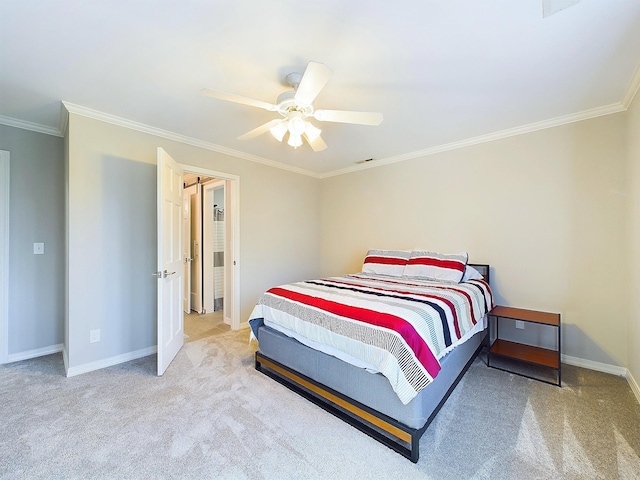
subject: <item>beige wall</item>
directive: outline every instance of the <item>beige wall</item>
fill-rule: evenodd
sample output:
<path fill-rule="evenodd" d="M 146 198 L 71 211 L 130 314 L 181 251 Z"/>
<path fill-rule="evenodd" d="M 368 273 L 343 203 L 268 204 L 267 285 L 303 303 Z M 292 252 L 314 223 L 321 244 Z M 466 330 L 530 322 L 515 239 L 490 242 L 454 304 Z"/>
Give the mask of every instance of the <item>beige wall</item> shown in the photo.
<path fill-rule="evenodd" d="M 628 360 L 626 338 L 628 310 L 624 294 L 627 287 L 626 228 L 626 169 L 625 116 L 618 114 L 553 128 L 403 162 L 324 179 L 322 183 L 321 243 L 323 276 L 360 270 L 367 248 L 425 248 L 443 252 L 469 251 L 471 262 L 491 263 L 494 291 L 497 303 L 562 313 L 564 354 L 607 364 L 626 365 Z"/>
<path fill-rule="evenodd" d="M 626 113 L 628 122 L 627 139 L 629 166 L 629 233 L 630 256 L 628 264 L 631 272 L 631 293 L 630 297 L 632 303 L 629 318 L 629 331 L 628 340 L 629 362 L 628 367 L 636 383 L 640 381 L 640 94 L 636 94 L 635 99 Z"/>
<path fill-rule="evenodd" d="M 245 321 L 259 294 L 273 285 L 305 278 L 359 271 L 367 248 L 429 248 L 444 252 L 469 251 L 472 262 L 490 262 L 497 303 L 562 312 L 565 355 L 631 368 L 634 378 L 640 377 L 638 304 L 624 301 L 632 271 L 639 271 L 639 159 L 638 134 L 640 113 L 637 100 L 630 111 L 417 159 L 318 180 L 72 114 L 70 119 L 69 154 L 69 306 L 67 343 L 78 345 L 72 366 L 154 345 L 155 335 L 153 314 L 124 320 L 143 325 L 138 331 L 116 325 L 114 335 L 125 340 L 95 348 L 87 343 L 89 328 L 109 328 L 112 317 L 108 306 L 120 302 L 124 313 L 135 298 L 123 290 L 106 293 L 109 282 L 91 277 L 99 271 L 113 269 L 112 261 L 98 256 L 99 246 L 137 241 L 121 231 L 114 236 L 109 230 L 117 220 L 104 214 L 110 211 L 104 188 L 113 196 L 128 187 L 122 176 L 144 179 L 132 199 L 141 198 L 133 215 L 151 216 L 145 231 L 155 225 L 152 199 L 146 198 L 155 185 L 155 152 L 158 145 L 182 163 L 240 176 L 241 232 L 241 321 Z M 142 283 L 155 256 L 154 234 L 141 234 L 147 252 L 134 270 Z M 155 310 L 152 287 L 143 291 L 139 300 L 146 310 Z M 640 278 L 633 276 L 633 291 L 638 291 Z M 141 345 L 128 338 L 135 336 L 145 338 Z M 631 251 L 631 270 L 625 253 Z M 102 312 L 87 317 L 87 311 Z"/>
<path fill-rule="evenodd" d="M 259 295 L 272 285 L 317 276 L 319 269 L 319 180 L 91 119 L 71 113 L 69 123 L 68 285 L 69 299 L 67 323 L 69 368 L 75 368 L 155 346 L 155 281 L 150 274 L 155 271 L 156 243 L 156 148 L 162 146 L 177 162 L 240 176 L 240 288 L 241 322 L 245 322 Z M 89 330 L 101 328 L 101 343 L 89 344 Z"/>

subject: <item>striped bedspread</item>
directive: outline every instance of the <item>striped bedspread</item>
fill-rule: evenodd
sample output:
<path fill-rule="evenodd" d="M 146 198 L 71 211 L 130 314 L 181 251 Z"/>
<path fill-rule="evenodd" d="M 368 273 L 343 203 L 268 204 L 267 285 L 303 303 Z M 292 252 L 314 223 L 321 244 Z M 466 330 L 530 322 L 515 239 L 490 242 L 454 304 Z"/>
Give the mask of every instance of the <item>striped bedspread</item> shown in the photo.
<path fill-rule="evenodd" d="M 480 328 L 484 316 L 492 307 L 492 296 L 488 284 L 482 280 L 473 280 L 458 284 L 451 284 L 366 274 L 349 275 L 295 283 L 272 288 L 263 294 L 248 320 L 264 319 L 265 324 L 296 338 L 306 344 L 354 364 L 385 375 L 401 401 L 406 404 L 431 382 L 441 369 L 439 359 L 456 346 L 462 343 Z"/>

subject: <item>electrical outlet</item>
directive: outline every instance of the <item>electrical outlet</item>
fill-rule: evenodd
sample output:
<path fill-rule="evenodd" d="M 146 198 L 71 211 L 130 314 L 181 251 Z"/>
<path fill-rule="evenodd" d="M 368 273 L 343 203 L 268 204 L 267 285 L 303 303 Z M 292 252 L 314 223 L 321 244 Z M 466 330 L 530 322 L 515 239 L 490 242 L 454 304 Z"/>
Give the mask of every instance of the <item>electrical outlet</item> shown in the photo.
<path fill-rule="evenodd" d="M 95 330 L 90 330 L 90 343 L 96 343 L 100 341 L 100 329 L 93 329 Z"/>
<path fill-rule="evenodd" d="M 515 320 L 515 328 L 518 329 L 524 329 L 524 321 L 519 320 Z"/>

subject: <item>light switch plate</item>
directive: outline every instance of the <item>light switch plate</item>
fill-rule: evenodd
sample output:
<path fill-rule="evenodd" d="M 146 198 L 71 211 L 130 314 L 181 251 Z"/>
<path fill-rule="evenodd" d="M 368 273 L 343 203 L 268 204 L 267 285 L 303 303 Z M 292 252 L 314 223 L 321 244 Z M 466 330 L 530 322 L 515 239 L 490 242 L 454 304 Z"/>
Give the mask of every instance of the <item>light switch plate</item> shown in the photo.
<path fill-rule="evenodd" d="M 44 243 L 34 243 L 33 246 L 33 253 L 36 254 L 44 254 Z"/>

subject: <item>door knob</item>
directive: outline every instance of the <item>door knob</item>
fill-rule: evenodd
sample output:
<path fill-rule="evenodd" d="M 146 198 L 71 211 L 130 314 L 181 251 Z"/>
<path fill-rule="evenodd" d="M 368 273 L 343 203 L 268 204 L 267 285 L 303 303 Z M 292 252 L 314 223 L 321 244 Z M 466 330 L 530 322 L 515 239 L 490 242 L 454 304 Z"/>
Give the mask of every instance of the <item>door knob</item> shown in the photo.
<path fill-rule="evenodd" d="M 167 272 L 169 271 L 165 269 L 164 271 L 158 271 L 153 273 L 152 276 L 154 276 L 158 278 L 165 278 L 176 273 L 175 271 L 173 272 Z"/>

